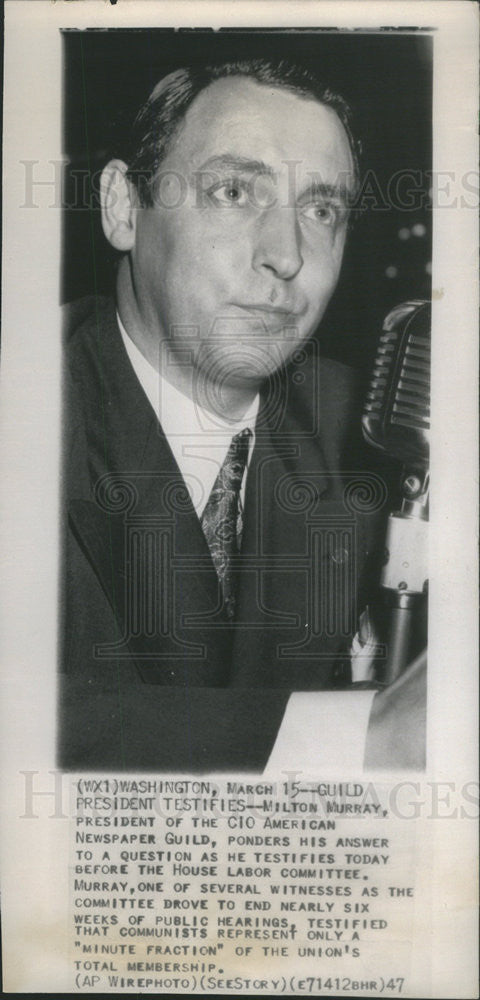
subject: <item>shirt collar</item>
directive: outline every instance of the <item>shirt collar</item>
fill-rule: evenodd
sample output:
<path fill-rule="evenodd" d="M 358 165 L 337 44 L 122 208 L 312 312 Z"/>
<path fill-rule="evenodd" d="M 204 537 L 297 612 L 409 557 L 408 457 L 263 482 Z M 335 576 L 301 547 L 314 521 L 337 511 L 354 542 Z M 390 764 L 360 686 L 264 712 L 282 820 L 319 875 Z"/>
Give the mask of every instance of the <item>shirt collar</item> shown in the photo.
<path fill-rule="evenodd" d="M 253 432 L 258 412 L 260 399 L 258 394 L 243 417 L 236 421 L 227 421 L 209 412 L 180 391 L 150 364 L 135 344 L 127 332 L 117 311 L 117 319 L 123 342 L 134 371 L 168 439 L 182 435 L 209 435 L 207 437 L 223 439 L 227 436 L 231 440 L 232 436 L 249 427 Z"/>

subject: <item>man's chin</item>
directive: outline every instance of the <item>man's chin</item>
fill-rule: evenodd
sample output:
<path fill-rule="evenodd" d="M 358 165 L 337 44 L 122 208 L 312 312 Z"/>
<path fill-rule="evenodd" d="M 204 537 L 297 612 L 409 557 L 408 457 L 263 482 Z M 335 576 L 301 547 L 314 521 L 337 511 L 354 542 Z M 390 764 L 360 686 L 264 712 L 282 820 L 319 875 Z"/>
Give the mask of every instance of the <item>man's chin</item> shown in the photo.
<path fill-rule="evenodd" d="M 210 345 L 208 353 L 202 360 L 201 375 L 205 381 L 213 384 L 250 387 L 255 384 L 260 385 L 267 378 L 284 369 L 294 351 L 304 342 L 297 339 L 287 344 L 284 339 L 270 339 L 261 341 L 257 339 L 247 343 L 233 343 L 225 345 Z"/>

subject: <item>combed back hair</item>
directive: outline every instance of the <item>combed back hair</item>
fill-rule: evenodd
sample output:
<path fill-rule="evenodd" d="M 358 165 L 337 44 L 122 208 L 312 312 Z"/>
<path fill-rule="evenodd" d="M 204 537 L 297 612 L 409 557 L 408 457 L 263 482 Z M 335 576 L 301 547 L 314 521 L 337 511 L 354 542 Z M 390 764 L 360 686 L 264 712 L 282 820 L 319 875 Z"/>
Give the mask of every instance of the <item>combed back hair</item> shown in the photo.
<path fill-rule="evenodd" d="M 203 67 L 187 67 L 175 70 L 159 81 L 135 118 L 125 150 L 129 178 L 137 189 L 140 202 L 145 207 L 154 205 L 155 183 L 160 166 L 167 154 L 173 139 L 180 130 L 188 109 L 196 97 L 214 81 L 226 78 L 239 77 L 247 78 L 266 86 L 281 88 L 301 97 L 314 100 L 331 108 L 338 116 L 347 134 L 353 158 L 356 187 L 359 181 L 360 142 L 355 138 L 352 126 L 352 110 L 342 97 L 324 85 L 307 69 L 284 60 L 275 62 L 263 59 L 251 59 L 224 63 Z"/>

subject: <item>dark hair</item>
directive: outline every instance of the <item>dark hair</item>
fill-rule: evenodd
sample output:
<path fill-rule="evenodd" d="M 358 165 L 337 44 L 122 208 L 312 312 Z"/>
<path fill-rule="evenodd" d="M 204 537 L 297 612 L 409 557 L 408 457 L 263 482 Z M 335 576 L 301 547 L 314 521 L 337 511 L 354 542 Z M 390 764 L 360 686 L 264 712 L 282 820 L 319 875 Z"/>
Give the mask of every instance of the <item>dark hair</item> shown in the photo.
<path fill-rule="evenodd" d="M 313 99 L 331 108 L 336 112 L 347 134 L 353 158 L 356 183 L 359 179 L 360 142 L 355 138 L 352 126 L 352 110 L 342 97 L 323 84 L 306 68 L 281 60 L 277 62 L 261 59 L 249 59 L 218 64 L 200 68 L 188 67 L 178 69 L 160 80 L 135 118 L 125 150 L 129 178 L 137 188 L 141 204 L 145 206 L 152 205 L 154 201 L 154 186 L 158 170 L 169 149 L 171 142 L 181 125 L 188 109 L 198 94 L 216 80 L 231 77 L 247 77 L 261 84 L 278 87 L 302 97 Z"/>

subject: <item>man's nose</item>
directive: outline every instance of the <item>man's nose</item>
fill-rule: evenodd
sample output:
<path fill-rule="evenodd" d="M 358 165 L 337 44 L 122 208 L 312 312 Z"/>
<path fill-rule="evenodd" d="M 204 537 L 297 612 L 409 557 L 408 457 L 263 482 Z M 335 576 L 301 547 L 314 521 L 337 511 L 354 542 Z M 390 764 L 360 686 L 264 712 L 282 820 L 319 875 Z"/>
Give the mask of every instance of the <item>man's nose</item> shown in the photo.
<path fill-rule="evenodd" d="M 300 235 L 297 216 L 295 210 L 280 205 L 266 210 L 259 219 L 259 223 L 252 261 L 254 269 L 258 271 L 268 271 L 285 280 L 292 279 L 300 270 L 303 264 L 303 260 L 300 250 Z"/>

